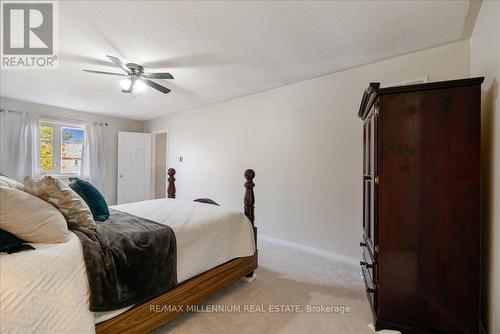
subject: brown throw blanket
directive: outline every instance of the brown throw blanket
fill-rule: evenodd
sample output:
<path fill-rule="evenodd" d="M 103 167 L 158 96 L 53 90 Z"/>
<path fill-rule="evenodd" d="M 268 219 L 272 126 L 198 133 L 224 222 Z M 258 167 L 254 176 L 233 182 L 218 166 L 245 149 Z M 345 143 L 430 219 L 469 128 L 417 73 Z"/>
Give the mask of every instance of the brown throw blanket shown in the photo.
<path fill-rule="evenodd" d="M 96 231 L 76 226 L 71 226 L 72 231 L 78 236 L 81 241 L 90 289 L 90 311 L 111 311 L 132 305 L 159 294 L 177 284 L 176 243 L 175 235 L 171 227 L 116 210 L 110 209 L 110 218 L 103 222 L 96 222 L 97 226 Z"/>

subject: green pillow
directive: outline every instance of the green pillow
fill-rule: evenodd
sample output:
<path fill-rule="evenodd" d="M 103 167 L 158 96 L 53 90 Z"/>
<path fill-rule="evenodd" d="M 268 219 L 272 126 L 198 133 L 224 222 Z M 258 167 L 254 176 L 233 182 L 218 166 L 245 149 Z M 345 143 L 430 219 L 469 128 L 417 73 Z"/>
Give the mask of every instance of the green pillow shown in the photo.
<path fill-rule="evenodd" d="M 100 192 L 90 183 L 86 181 L 76 178 L 75 177 L 69 185 L 69 187 L 75 191 L 86 202 L 90 209 L 92 213 L 93 217 L 95 221 L 104 221 L 108 219 L 110 215 L 108 207 L 106 201 Z"/>

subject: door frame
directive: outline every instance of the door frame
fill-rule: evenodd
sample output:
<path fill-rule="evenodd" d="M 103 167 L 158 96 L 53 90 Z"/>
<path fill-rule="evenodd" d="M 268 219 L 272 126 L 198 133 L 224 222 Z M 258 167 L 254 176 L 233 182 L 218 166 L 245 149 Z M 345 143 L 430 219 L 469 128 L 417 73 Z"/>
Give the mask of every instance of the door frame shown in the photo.
<path fill-rule="evenodd" d="M 150 178 L 150 195 L 151 199 L 155 199 L 156 191 L 155 187 L 156 181 L 155 183 L 156 171 L 156 135 L 166 133 L 166 162 L 167 169 L 169 165 L 169 157 L 170 147 L 169 132 L 167 128 L 164 129 L 154 130 L 148 132 L 152 135 L 151 146 L 151 162 L 152 172 Z"/>

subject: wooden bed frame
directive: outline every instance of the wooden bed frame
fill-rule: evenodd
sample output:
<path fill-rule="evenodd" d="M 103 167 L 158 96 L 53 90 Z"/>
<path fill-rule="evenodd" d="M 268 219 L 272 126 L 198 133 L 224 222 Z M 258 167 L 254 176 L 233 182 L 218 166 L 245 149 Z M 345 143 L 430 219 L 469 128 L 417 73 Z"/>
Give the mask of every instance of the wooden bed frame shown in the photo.
<path fill-rule="evenodd" d="M 243 277 L 251 277 L 258 266 L 257 249 L 253 256 L 237 258 L 227 262 L 181 283 L 164 293 L 135 306 L 123 313 L 96 325 L 96 333 L 100 334 L 117 333 L 146 333 L 164 324 L 171 319 L 187 310 L 189 306 L 196 305 Z M 257 248 L 257 229 L 254 224 L 254 208 L 255 198 L 253 189 L 255 185 L 253 181 L 255 174 L 254 170 L 249 169 L 244 172 L 245 180 L 244 213 L 251 222 L 254 231 L 256 250 Z M 170 168 L 168 172 L 168 198 L 175 198 L 175 169 Z M 199 199 L 195 201 L 218 205 L 214 201 L 207 199 Z"/>

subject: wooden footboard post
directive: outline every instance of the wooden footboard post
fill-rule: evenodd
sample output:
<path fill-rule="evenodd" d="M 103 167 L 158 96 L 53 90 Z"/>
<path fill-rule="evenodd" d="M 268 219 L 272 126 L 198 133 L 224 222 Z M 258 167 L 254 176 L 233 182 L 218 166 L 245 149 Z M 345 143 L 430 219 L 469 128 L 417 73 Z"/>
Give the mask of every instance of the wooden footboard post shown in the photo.
<path fill-rule="evenodd" d="M 244 205 L 244 213 L 248 218 L 253 226 L 254 230 L 256 229 L 254 224 L 255 218 L 254 211 L 255 197 L 253 189 L 255 185 L 253 181 L 255 176 L 255 172 L 251 169 L 247 169 L 244 174 L 246 181 L 244 185 L 245 186 Z"/>
<path fill-rule="evenodd" d="M 244 202 L 244 214 L 247 216 L 251 223 L 253 228 L 255 244 L 256 254 L 257 252 L 257 229 L 255 225 L 255 216 L 254 211 L 255 197 L 253 189 L 255 185 L 253 181 L 255 174 L 254 170 L 248 169 L 244 172 L 244 176 L 246 181 L 244 185 L 245 189 Z M 245 277 L 253 277 L 253 271 L 252 271 Z"/>
<path fill-rule="evenodd" d="M 173 198 L 174 200 L 176 196 L 175 177 L 174 177 L 176 173 L 175 169 L 171 168 L 169 168 L 167 174 L 169 175 L 168 180 L 168 186 L 167 190 L 168 198 Z"/>

